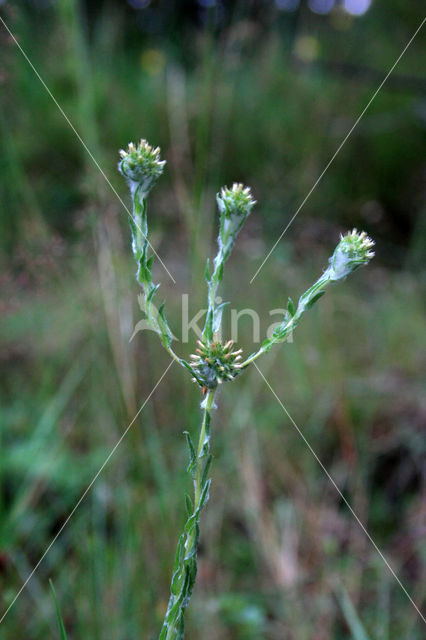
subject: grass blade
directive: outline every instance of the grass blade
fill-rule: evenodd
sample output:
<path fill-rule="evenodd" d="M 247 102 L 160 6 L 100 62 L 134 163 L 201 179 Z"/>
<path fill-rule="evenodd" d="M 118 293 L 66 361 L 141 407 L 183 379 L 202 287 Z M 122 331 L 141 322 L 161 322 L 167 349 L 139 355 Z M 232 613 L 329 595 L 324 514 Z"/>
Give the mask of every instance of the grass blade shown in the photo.
<path fill-rule="evenodd" d="M 50 579 L 49 578 L 49 583 L 51 588 L 55 604 L 58 622 L 60 633 L 60 639 L 63 640 L 67 640 L 67 636 L 63 620 L 61 614 L 55 591 L 52 580 Z"/>
<path fill-rule="evenodd" d="M 336 592 L 337 599 L 349 628 L 353 639 L 356 640 L 371 640 L 365 629 L 351 600 L 348 593 L 344 587 L 342 585 Z"/>

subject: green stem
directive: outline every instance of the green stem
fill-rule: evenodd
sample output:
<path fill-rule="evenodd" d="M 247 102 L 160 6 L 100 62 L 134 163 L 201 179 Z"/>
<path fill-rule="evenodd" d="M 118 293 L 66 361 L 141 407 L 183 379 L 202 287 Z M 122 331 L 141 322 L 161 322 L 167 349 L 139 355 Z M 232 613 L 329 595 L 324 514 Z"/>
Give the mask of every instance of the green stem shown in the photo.
<path fill-rule="evenodd" d="M 330 281 L 330 275 L 328 269 L 300 298 L 296 310 L 291 317 L 286 317 L 279 328 L 279 332 L 269 339 L 265 340 L 259 350 L 247 358 L 241 365 L 241 369 L 245 369 L 262 355 L 263 353 L 268 352 L 275 343 L 283 342 L 287 337 L 297 326 L 301 318 L 307 309 L 309 309 Z"/>
<path fill-rule="evenodd" d="M 162 327 L 159 323 L 158 312 L 152 301 L 153 296 L 152 292 L 156 288 L 152 280 L 152 272 L 147 253 L 149 245 L 148 241 L 147 208 L 146 196 L 139 186 L 133 194 L 133 215 L 131 219 L 132 243 L 132 249 L 138 264 L 136 278 L 143 291 L 145 302 L 145 307 L 146 317 L 152 328 L 157 332 L 164 347 L 171 357 L 182 366 L 184 366 L 181 358 L 175 353 L 170 344 L 167 334 L 165 334 L 165 326 L 167 322 L 164 316 Z"/>
<path fill-rule="evenodd" d="M 205 406 L 202 423 L 200 431 L 197 452 L 197 461 L 194 482 L 194 502 L 196 506 L 199 502 L 202 489 L 202 478 L 203 472 L 202 465 L 197 462 L 202 459 L 203 456 L 208 456 L 210 448 L 209 443 L 210 439 L 210 435 L 209 431 L 210 427 L 210 414 L 214 399 L 215 390 L 209 390 L 206 397 Z"/>
<path fill-rule="evenodd" d="M 184 634 L 184 613 L 191 597 L 195 582 L 197 570 L 197 553 L 199 537 L 199 526 L 201 512 L 209 497 L 210 481 L 207 477 L 211 461 L 210 448 L 210 414 L 214 399 L 215 389 L 208 391 L 204 404 L 204 411 L 196 451 L 193 446 L 189 434 L 187 436 L 190 447 L 190 453 L 191 459 L 189 469 L 192 473 L 194 488 L 194 496 L 193 503 L 187 495 L 187 505 L 188 517 L 178 543 L 171 585 L 171 593 L 168 606 L 159 640 L 183 640 Z"/>

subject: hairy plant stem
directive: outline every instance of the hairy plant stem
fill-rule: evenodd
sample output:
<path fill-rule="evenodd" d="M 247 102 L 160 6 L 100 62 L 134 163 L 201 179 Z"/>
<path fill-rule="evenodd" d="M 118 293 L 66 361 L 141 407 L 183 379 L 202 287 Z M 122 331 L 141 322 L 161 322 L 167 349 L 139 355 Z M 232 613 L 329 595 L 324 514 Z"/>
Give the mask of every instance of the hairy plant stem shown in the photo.
<path fill-rule="evenodd" d="M 199 538 L 199 526 L 201 512 L 209 497 L 210 480 L 208 474 L 211 461 L 210 448 L 210 415 L 216 389 L 212 389 L 207 392 L 203 408 L 203 415 L 196 451 L 194 448 L 189 433 L 185 432 L 188 442 L 190 453 L 190 462 L 188 469 L 192 474 L 194 490 L 194 497 L 192 502 L 189 496 L 186 496 L 186 504 L 188 517 L 178 543 L 173 574 L 171 582 L 171 593 L 164 621 L 159 640 L 182 640 L 184 636 L 184 613 L 192 594 L 197 572 L 197 553 Z"/>
<path fill-rule="evenodd" d="M 300 298 L 296 309 L 291 301 L 283 321 L 271 338 L 265 340 L 258 351 L 248 357 L 245 361 L 241 363 L 241 371 L 254 362 L 264 353 L 268 352 L 275 343 L 284 342 L 292 332 L 298 325 L 301 318 L 305 312 L 324 293 L 324 289 L 331 280 L 328 269 Z"/>
<path fill-rule="evenodd" d="M 213 403 L 216 390 L 214 389 L 209 391 L 206 396 L 205 405 L 198 443 L 197 452 L 197 461 L 201 459 L 205 455 L 209 456 L 210 446 L 210 414 Z M 194 483 L 194 500 L 195 504 L 198 504 L 200 498 L 202 487 L 202 472 L 201 465 L 197 462 Z M 205 452 L 204 447 L 206 447 Z"/>
<path fill-rule="evenodd" d="M 136 278 L 143 291 L 143 309 L 146 316 L 146 320 L 150 326 L 158 335 L 163 346 L 172 358 L 191 373 L 197 381 L 197 374 L 192 368 L 189 363 L 175 353 L 171 346 L 173 338 L 164 313 L 164 302 L 158 309 L 152 301 L 160 285 L 154 285 L 152 277 L 152 265 L 153 257 L 148 258 L 149 243 L 148 238 L 147 207 L 146 194 L 140 186 L 133 188 L 132 198 L 133 202 L 133 214 L 130 220 L 130 224 L 132 235 L 132 250 L 137 263 Z"/>

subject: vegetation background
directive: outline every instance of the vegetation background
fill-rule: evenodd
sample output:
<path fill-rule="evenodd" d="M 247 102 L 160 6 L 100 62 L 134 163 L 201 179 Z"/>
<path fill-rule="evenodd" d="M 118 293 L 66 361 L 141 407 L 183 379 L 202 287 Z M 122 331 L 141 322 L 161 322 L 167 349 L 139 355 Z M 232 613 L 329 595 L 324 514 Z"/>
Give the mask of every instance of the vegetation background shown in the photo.
<path fill-rule="evenodd" d="M 177 283 L 155 264 L 173 327 L 179 332 L 182 293 L 190 292 L 190 314 L 204 305 L 203 263 L 213 252 L 217 221 L 215 194 L 221 185 L 241 181 L 251 185 L 258 202 L 228 264 L 223 296 L 236 308 L 254 308 L 269 326 L 269 312 L 302 293 L 322 270 L 340 232 L 357 225 L 377 241 L 377 256 L 369 267 L 331 290 L 298 329 L 293 343 L 275 349 L 259 367 L 419 606 L 425 601 L 425 407 L 420 373 L 424 368 L 424 311 L 426 70 L 425 32 L 420 32 L 253 283 L 248 282 L 425 16 L 422 0 L 401 0 L 125 1 L 22 0 L 1 2 L 1 15 L 125 203 L 128 190 L 116 170 L 117 149 L 142 136 L 161 148 L 168 167 L 149 203 L 152 241 Z M 0 160 L 0 425 L 0 609 L 4 611 L 169 363 L 154 336 L 142 332 L 128 343 L 140 315 L 126 212 L 6 30 L 1 24 Z M 187 616 L 187 640 L 424 639 L 424 624 L 255 369 L 221 391 L 213 429 L 213 491 L 203 522 L 197 586 Z M 183 431 L 198 428 L 199 391 L 173 366 L 0 626 L 0 640 L 59 637 L 48 579 L 53 580 L 70 640 L 155 638 L 166 608 L 173 555 L 184 516 L 183 492 L 189 488 Z M 246 315 L 240 322 L 240 342 L 245 351 L 252 352 L 252 320 Z M 177 346 L 188 356 L 193 344 Z"/>

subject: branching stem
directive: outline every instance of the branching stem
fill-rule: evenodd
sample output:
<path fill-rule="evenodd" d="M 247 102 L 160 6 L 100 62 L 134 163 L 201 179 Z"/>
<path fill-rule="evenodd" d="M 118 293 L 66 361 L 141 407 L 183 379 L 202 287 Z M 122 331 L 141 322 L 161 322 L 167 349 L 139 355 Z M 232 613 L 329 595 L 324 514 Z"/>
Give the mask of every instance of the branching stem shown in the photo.
<path fill-rule="evenodd" d="M 171 346 L 173 337 L 164 312 L 164 301 L 158 309 L 152 301 L 160 285 L 154 285 L 152 274 L 153 256 L 148 257 L 147 196 L 162 173 L 165 162 L 160 159 L 160 150 L 141 140 L 139 144 L 129 143 L 127 151 L 120 150 L 119 170 L 127 178 L 133 202 L 133 214 L 131 218 L 132 248 L 137 264 L 137 279 L 143 290 L 142 305 L 149 327 L 157 333 L 162 344 L 172 358 L 187 370 L 203 390 L 205 399 L 202 405 L 204 411 L 196 450 L 189 433 L 185 432 L 189 448 L 190 462 L 188 469 L 192 476 L 194 488 L 193 500 L 186 494 L 187 519 L 177 547 L 170 591 L 170 598 L 159 640 L 184 640 L 184 613 L 192 594 L 196 577 L 200 514 L 209 497 L 210 480 L 208 475 L 211 462 L 210 445 L 210 415 L 217 385 L 233 380 L 252 363 L 278 343 L 284 342 L 297 326 L 302 316 L 323 295 L 328 284 L 343 279 L 374 256 L 372 249 L 374 243 L 365 232 L 358 233 L 356 229 L 343 236 L 329 260 L 328 267 L 320 277 L 299 299 L 297 307 L 290 298 L 282 321 L 263 342 L 258 351 L 239 364 L 241 350 L 233 350 L 233 339 L 222 345 L 220 333 L 224 303 L 216 305 L 216 292 L 223 279 L 224 266 L 230 255 L 236 238 L 255 203 L 249 188 L 235 182 L 231 188 L 223 187 L 216 197 L 220 214 L 218 249 L 211 274 L 208 260 L 205 273 L 208 289 L 208 306 L 205 325 L 195 353 L 188 362 L 176 355 Z"/>

